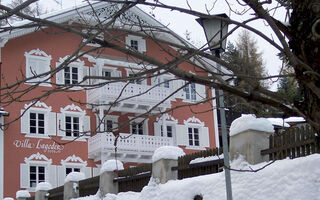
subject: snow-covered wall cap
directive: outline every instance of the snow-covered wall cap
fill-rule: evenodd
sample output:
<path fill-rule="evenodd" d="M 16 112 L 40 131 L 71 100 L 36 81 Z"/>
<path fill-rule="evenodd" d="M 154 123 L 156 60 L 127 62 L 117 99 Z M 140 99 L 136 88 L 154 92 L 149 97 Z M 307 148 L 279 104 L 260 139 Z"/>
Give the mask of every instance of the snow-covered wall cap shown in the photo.
<path fill-rule="evenodd" d="M 29 192 L 30 191 L 24 190 L 20 190 L 16 192 L 16 198 L 30 198 L 31 196 Z"/>
<path fill-rule="evenodd" d="M 50 183 L 46 182 L 42 182 L 38 183 L 35 190 L 36 192 L 39 191 L 47 191 L 52 189 L 52 185 Z"/>
<path fill-rule="evenodd" d="M 112 159 L 111 160 L 107 160 L 102 166 L 100 170 L 100 174 L 104 173 L 105 172 L 112 172 L 116 170 L 122 170 L 124 169 L 123 164 L 121 161 Z"/>
<path fill-rule="evenodd" d="M 267 118 L 272 124 L 276 126 L 289 128 L 290 126 L 289 124 L 285 122 L 286 121 L 281 118 Z"/>
<path fill-rule="evenodd" d="M 65 183 L 70 182 L 77 182 L 85 179 L 85 174 L 81 172 L 72 172 L 68 174 L 65 179 Z"/>
<path fill-rule="evenodd" d="M 176 160 L 179 158 L 177 157 L 183 156 L 185 155 L 184 151 L 180 148 L 175 146 L 162 146 L 155 150 L 154 153 L 152 157 L 152 161 L 153 163 L 161 159 L 171 159 Z"/>
<path fill-rule="evenodd" d="M 255 116 L 251 115 L 242 115 L 242 116 L 234 120 L 231 125 L 230 130 L 230 136 L 233 136 L 242 132 L 249 130 L 253 130 L 271 133 L 274 133 L 274 128 L 271 122 L 265 118 L 256 118 Z"/>
<path fill-rule="evenodd" d="M 2 200 L 14 200 L 14 199 L 10 197 L 6 197 Z"/>

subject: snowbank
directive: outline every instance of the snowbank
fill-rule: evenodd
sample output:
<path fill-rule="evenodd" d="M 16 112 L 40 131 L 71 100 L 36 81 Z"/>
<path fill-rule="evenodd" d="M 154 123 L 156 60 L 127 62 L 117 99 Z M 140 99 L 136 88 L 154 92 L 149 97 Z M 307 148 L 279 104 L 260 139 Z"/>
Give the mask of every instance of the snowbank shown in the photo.
<path fill-rule="evenodd" d="M 41 190 L 46 191 L 53 189 L 52 188 L 51 184 L 47 182 L 40 182 L 42 183 L 38 183 L 35 190 L 36 192 Z"/>
<path fill-rule="evenodd" d="M 65 179 L 65 183 L 73 181 L 73 182 L 77 182 L 82 180 L 85 179 L 85 174 L 81 172 L 72 172 L 70 173 L 69 173 Z"/>
<path fill-rule="evenodd" d="M 299 200 L 303 199 L 310 200 L 319 200 L 320 194 L 320 167 L 320 154 L 314 154 L 309 156 L 291 160 L 287 159 L 275 162 L 269 166 L 257 172 L 241 172 L 231 171 L 231 177 L 233 193 L 233 200 L 268 200 L 272 199 L 287 200 Z M 180 180 L 170 181 L 165 184 L 160 184 L 154 183 L 147 186 L 140 192 L 130 192 L 120 193 L 116 195 L 112 194 L 107 194 L 103 200 L 180 200 L 192 199 L 195 195 L 199 194 L 203 195 L 203 200 L 213 199 L 226 200 L 225 183 L 225 173 L 219 173 Z M 262 163 L 250 166 L 249 164 L 239 159 L 231 163 L 231 168 L 242 169 L 250 169 L 248 168 L 259 169 L 268 163 Z M 78 198 L 78 200 L 101 200 L 98 196 L 93 195 L 88 197 Z"/>
<path fill-rule="evenodd" d="M 153 163 L 161 159 L 172 159 L 176 160 L 179 158 L 177 157 L 183 156 L 185 155 L 184 151 L 180 148 L 175 146 L 162 146 L 155 150 L 155 151 L 152 157 L 152 161 Z"/>
<path fill-rule="evenodd" d="M 261 131 L 265 132 L 274 133 L 274 128 L 271 122 L 265 118 L 256 118 L 255 116 L 251 115 L 242 115 L 242 116 L 234 120 L 231 125 L 230 130 L 230 136 L 233 136 L 247 130 L 252 130 Z"/>
<path fill-rule="evenodd" d="M 112 172 L 116 170 L 122 170 L 124 169 L 123 165 L 121 161 L 112 159 L 113 160 L 109 160 L 105 162 L 102 166 L 100 170 L 100 174 L 104 173 L 105 172 Z"/>
<path fill-rule="evenodd" d="M 16 198 L 27 198 L 31 197 L 30 193 L 28 192 L 30 191 L 24 190 L 20 190 L 16 192 Z"/>
<path fill-rule="evenodd" d="M 223 159 L 224 157 L 224 155 L 222 154 L 218 156 L 217 155 L 215 156 L 202 157 L 191 160 L 189 163 L 190 164 L 200 163 L 205 162 L 216 160 Z"/>

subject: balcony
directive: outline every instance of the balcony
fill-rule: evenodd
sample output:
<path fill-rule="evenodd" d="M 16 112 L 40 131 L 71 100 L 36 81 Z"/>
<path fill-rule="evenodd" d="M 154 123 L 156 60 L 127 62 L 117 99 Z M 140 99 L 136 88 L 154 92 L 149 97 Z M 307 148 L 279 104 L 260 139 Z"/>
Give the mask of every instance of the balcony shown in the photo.
<path fill-rule="evenodd" d="M 137 135 L 121 133 L 115 145 L 115 136 L 110 133 L 100 133 L 88 139 L 88 157 L 96 162 L 101 160 L 103 162 L 109 159 L 114 159 L 116 154 L 118 160 L 126 162 L 151 163 L 151 160 L 154 150 L 161 146 L 173 146 L 173 139 L 169 137 L 164 137 L 144 135 Z M 115 152 L 115 146 L 118 147 Z"/>
<path fill-rule="evenodd" d="M 120 82 L 115 83 L 110 83 L 98 88 L 87 91 L 87 103 L 94 105 L 108 104 L 113 104 L 111 109 L 112 111 L 127 112 L 139 113 L 143 113 L 147 111 L 155 106 L 154 111 L 160 111 L 170 107 L 170 100 L 171 99 L 166 99 L 170 94 L 171 93 L 169 88 L 149 86 L 150 85 L 142 85 L 130 83 Z M 165 98 L 166 100 L 160 104 L 159 103 L 164 100 Z M 113 103 L 117 100 L 116 104 Z"/>

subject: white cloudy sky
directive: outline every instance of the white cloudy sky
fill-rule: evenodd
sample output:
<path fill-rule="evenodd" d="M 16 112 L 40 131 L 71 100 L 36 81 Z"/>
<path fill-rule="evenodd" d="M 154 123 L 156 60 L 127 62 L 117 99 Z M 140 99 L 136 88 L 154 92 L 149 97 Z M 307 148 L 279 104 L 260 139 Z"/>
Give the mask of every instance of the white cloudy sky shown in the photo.
<path fill-rule="evenodd" d="M 205 38 L 202 27 L 196 22 L 194 17 L 174 11 L 166 10 L 157 8 L 151 12 L 155 15 L 156 19 L 180 35 L 185 38 L 186 31 L 190 33 L 191 40 L 194 44 L 198 46 L 205 43 Z M 258 43 L 258 47 L 259 51 L 263 53 L 264 62 L 265 62 L 269 75 L 276 75 L 279 71 L 281 67 L 281 62 L 276 55 L 278 51 L 262 39 L 261 40 L 258 36 L 254 36 Z M 225 13 L 231 17 L 231 19 L 240 20 L 244 19 L 252 14 L 252 11 L 243 16 L 236 15 L 236 14 L 231 12 L 228 6 L 224 0 L 217 0 L 216 3 L 210 13 L 215 14 Z M 56 0 L 63 5 L 57 5 L 54 0 L 40 0 L 40 4 L 47 8 L 49 11 L 53 9 L 56 10 L 69 7 L 74 6 L 83 2 L 84 1 L 78 0 Z M 208 8 L 212 7 L 212 3 L 216 1 L 213 0 L 189 0 L 189 4 L 192 9 L 197 11 L 206 12 L 206 4 Z M 268 36 L 271 37 L 271 32 L 269 28 L 261 21 L 249 24 L 256 27 Z M 167 4 L 188 8 L 186 0 L 162 0 L 162 2 L 169 3 Z M 241 11 L 243 7 L 239 7 L 235 0 L 228 0 L 229 4 L 231 5 L 234 10 Z M 236 33 L 228 38 L 228 42 L 229 41 L 234 43 L 237 39 L 238 33 Z M 12 0 L 2 0 L 2 4 L 6 4 Z M 148 8 L 142 8 L 148 13 L 152 10 Z M 281 15 L 281 11 L 278 10 L 275 14 Z M 275 89 L 276 88 L 276 84 L 273 84 L 272 88 Z M 281 16 L 280 18 L 285 19 Z"/>

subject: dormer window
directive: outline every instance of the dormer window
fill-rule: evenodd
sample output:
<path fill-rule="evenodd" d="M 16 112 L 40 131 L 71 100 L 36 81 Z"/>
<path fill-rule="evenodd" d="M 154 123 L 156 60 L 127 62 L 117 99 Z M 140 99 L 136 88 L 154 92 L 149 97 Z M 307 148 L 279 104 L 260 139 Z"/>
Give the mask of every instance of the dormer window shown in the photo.
<path fill-rule="evenodd" d="M 139 51 L 141 53 L 147 52 L 146 51 L 146 40 L 145 40 L 141 37 L 137 36 L 129 35 L 126 38 L 126 44 L 127 48 L 131 48 L 131 49 Z"/>

